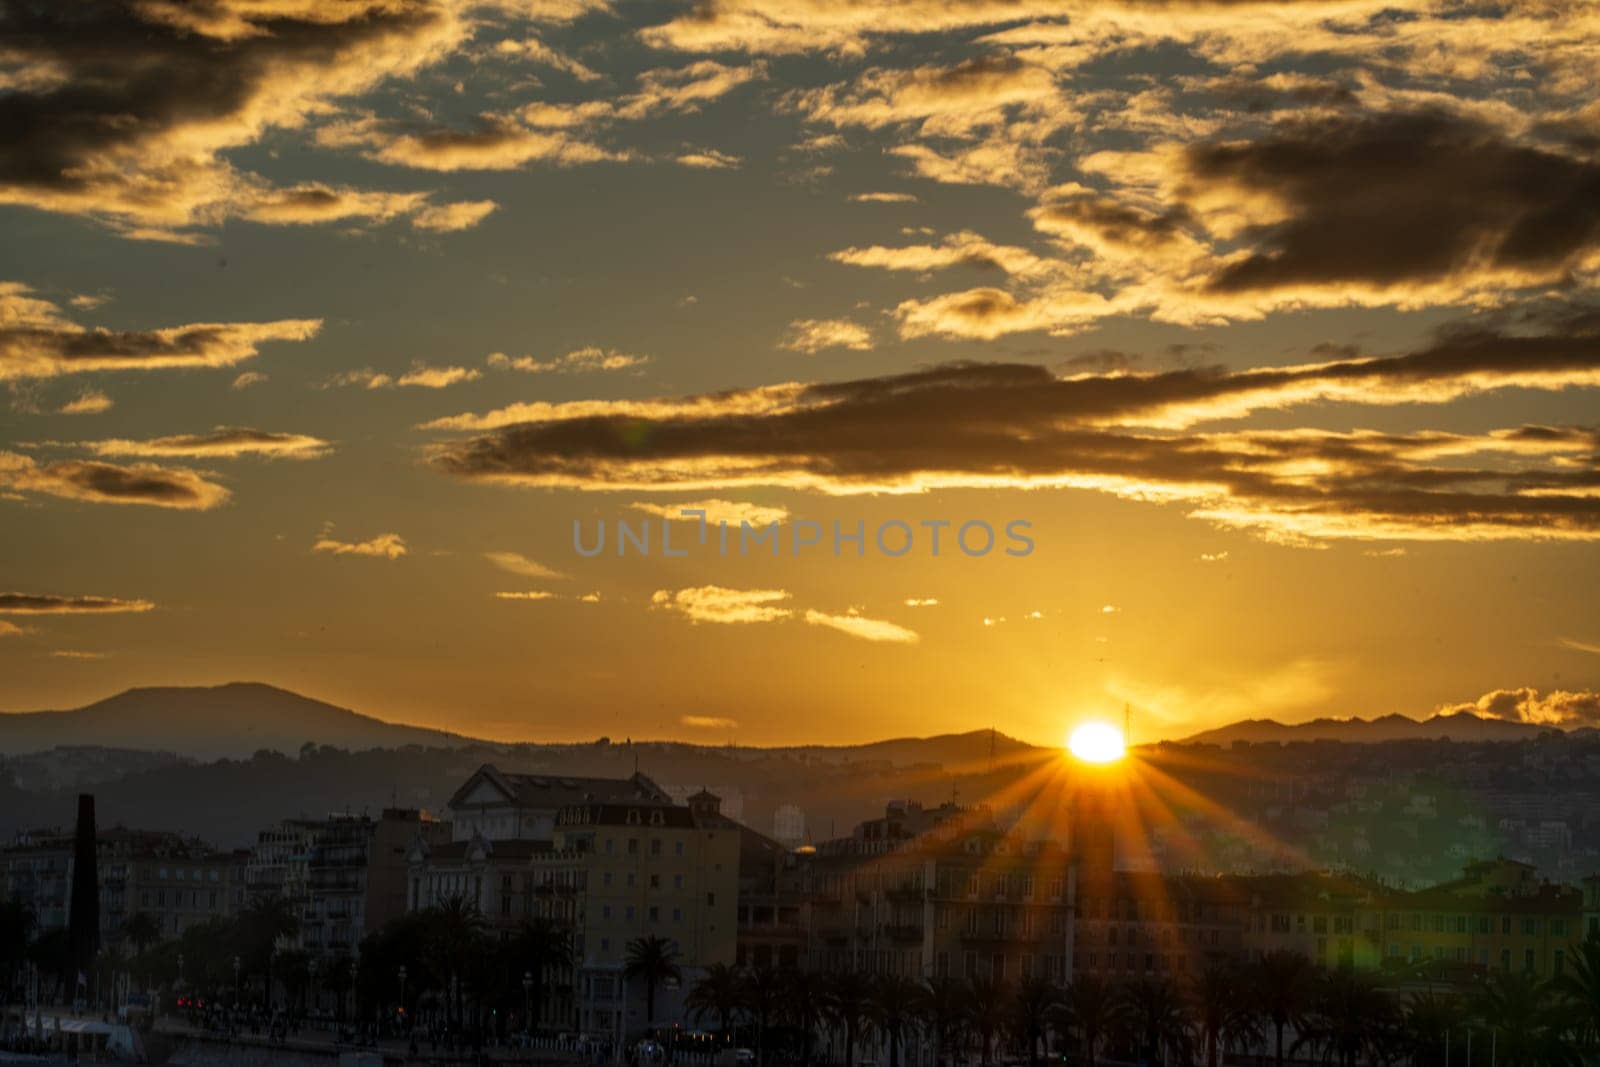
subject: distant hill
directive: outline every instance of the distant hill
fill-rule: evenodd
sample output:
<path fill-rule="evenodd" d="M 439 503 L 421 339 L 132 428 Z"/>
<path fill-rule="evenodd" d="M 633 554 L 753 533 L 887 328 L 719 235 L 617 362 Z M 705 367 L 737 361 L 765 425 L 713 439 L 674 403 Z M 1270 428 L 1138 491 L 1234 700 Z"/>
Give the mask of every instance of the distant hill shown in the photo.
<path fill-rule="evenodd" d="M 1335 741 L 1354 743 L 1375 743 L 1404 740 L 1447 740 L 1467 742 L 1524 740 L 1535 737 L 1551 727 L 1482 717 L 1467 712 L 1453 715 L 1437 715 L 1420 721 L 1397 714 L 1370 719 L 1342 719 L 1322 718 L 1298 724 L 1287 724 L 1265 719 L 1246 720 L 1184 738 L 1185 743 L 1229 745 L 1235 742 L 1272 743 Z"/>
<path fill-rule="evenodd" d="M 265 684 L 235 683 L 213 687 L 167 687 L 135 688 L 79 709 L 0 714 L 0 755 L 36 753 L 60 746 L 89 744 L 109 748 L 166 751 L 201 760 L 247 757 L 261 748 L 295 754 L 305 742 L 355 749 L 417 745 L 454 748 L 472 743 L 470 739 L 442 731 L 390 723 Z"/>

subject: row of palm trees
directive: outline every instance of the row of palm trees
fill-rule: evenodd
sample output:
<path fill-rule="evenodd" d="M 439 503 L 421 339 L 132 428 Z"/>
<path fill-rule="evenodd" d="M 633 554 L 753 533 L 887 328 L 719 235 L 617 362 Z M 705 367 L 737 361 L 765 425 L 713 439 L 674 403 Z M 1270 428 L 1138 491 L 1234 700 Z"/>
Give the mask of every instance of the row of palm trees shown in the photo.
<path fill-rule="evenodd" d="M 1113 982 L 1086 974 L 1062 986 L 1038 977 L 1019 982 L 816 973 L 712 965 L 689 989 L 685 1004 L 697 1021 L 713 1025 L 725 1043 L 736 1026 L 746 1026 L 760 1057 L 782 1031 L 803 1064 L 810 1064 L 816 1035 L 831 1032 L 849 1067 L 861 1048 L 876 1047 L 897 1067 L 910 1040 L 926 1040 L 941 1065 L 973 1058 L 986 1066 L 1010 1052 L 1037 1067 L 1051 1054 L 1064 1054 L 1093 1067 L 1103 1056 L 1173 1067 L 1216 1066 L 1231 1053 L 1267 1056 L 1279 1067 L 1289 1058 L 1347 1067 L 1361 1064 L 1430 1067 L 1462 1063 L 1475 1040 L 1475 1063 L 1509 1067 L 1577 1067 L 1585 1052 L 1600 1053 L 1600 940 L 1582 947 L 1565 977 L 1547 981 L 1525 973 L 1491 973 L 1470 991 L 1435 989 L 1408 976 L 1321 969 L 1297 952 L 1274 952 L 1250 964 L 1219 959 L 1187 980 L 1148 976 Z"/>

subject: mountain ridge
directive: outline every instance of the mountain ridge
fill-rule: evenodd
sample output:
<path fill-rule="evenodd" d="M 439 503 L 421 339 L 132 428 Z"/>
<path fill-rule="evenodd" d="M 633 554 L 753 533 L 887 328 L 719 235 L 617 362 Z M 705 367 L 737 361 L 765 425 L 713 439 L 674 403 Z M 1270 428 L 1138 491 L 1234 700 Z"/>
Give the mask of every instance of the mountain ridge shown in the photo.
<path fill-rule="evenodd" d="M 1333 741 L 1348 743 L 1374 743 L 1399 740 L 1419 740 L 1490 741 L 1530 739 L 1554 726 L 1517 722 L 1477 715 L 1470 711 L 1452 714 L 1437 714 L 1424 719 L 1414 719 L 1396 712 L 1368 719 L 1357 717 L 1342 719 L 1323 717 L 1301 723 L 1286 724 L 1272 719 L 1246 719 L 1184 737 L 1179 743 L 1225 745 L 1237 742 L 1274 743 Z"/>

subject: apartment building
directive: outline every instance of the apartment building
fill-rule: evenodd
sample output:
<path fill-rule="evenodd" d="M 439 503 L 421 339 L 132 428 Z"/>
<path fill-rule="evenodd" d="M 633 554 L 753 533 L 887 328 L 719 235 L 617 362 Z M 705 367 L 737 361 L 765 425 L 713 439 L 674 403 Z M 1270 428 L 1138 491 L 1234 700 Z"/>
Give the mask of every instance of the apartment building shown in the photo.
<path fill-rule="evenodd" d="M 245 854 L 219 851 L 202 842 L 175 833 L 114 827 L 97 832 L 97 864 L 101 933 L 106 945 L 120 944 L 126 918 L 140 911 L 153 917 L 163 939 L 179 936 L 190 925 L 235 914 L 244 902 Z M 26 831 L 0 853 L 6 896 L 26 903 L 33 910 L 40 931 L 67 927 L 74 858 L 74 835 L 66 830 Z"/>
<path fill-rule="evenodd" d="M 1062 982 L 1071 976 L 1074 869 L 1068 852 L 1055 842 L 1030 840 L 1001 830 L 988 810 L 947 804 L 927 811 L 916 805 L 892 804 L 883 818 L 862 823 L 851 837 L 822 843 L 779 880 L 797 888 L 793 920 L 804 928 L 807 964 L 812 968 L 931 978 L 943 976 L 1008 980 L 1039 976 Z"/>
<path fill-rule="evenodd" d="M 306 859 L 300 947 L 319 955 L 356 954 L 362 938 L 406 912 L 408 904 L 409 853 L 418 841 L 442 843 L 449 840 L 451 827 L 419 809 L 386 808 L 376 817 L 365 815 L 333 815 L 319 825 L 311 835 Z"/>
<path fill-rule="evenodd" d="M 734 963 L 742 844 L 755 835 L 720 813 L 720 799 L 703 789 L 680 805 L 643 774 L 620 780 L 504 774 L 486 765 L 459 789 L 449 804 L 455 831 L 450 842 L 415 842 L 409 854 L 408 908 L 421 910 L 459 897 L 477 906 L 498 934 L 508 937 L 529 918 L 552 918 L 572 931 L 575 964 L 570 972 L 546 975 L 546 987 L 558 992 L 546 1002 L 544 1022 L 609 1037 L 637 1032 L 655 1021 L 682 1018 L 682 998 L 696 975 L 712 963 Z M 657 990 L 656 1020 L 649 1020 L 642 989 L 631 988 L 624 976 L 629 943 L 653 935 L 672 941 L 685 979 L 674 988 Z"/>

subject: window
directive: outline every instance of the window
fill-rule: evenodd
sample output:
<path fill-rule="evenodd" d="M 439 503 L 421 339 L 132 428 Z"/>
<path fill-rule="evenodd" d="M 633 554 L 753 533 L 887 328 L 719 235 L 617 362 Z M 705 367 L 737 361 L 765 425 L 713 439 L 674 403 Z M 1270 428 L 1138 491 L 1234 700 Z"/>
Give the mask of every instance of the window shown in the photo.
<path fill-rule="evenodd" d="M 1524 918 L 1521 927 L 1523 935 L 1528 936 L 1533 936 L 1538 934 L 1538 920 L 1534 918 Z"/>
<path fill-rule="evenodd" d="M 674 854 L 679 857 L 682 857 L 685 853 L 685 846 L 683 841 L 676 841 L 674 848 Z"/>
<path fill-rule="evenodd" d="M 681 874 L 677 874 L 673 876 L 673 885 L 674 889 L 682 889 L 684 886 L 684 876 Z"/>
<path fill-rule="evenodd" d="M 1536 969 L 1536 953 L 1534 949 L 1530 948 L 1525 950 L 1524 957 L 1524 970 L 1532 974 Z"/>
<path fill-rule="evenodd" d="M 706 904 L 708 907 L 715 906 L 716 902 L 716 896 L 714 892 L 710 892 L 708 891 L 706 895 Z"/>
<path fill-rule="evenodd" d="M 662 841 L 658 838 L 653 838 L 650 842 L 650 855 L 653 857 L 658 857 L 662 855 Z"/>
<path fill-rule="evenodd" d="M 654 889 L 660 889 L 660 878 L 659 874 L 650 874 L 649 888 Z"/>
<path fill-rule="evenodd" d="M 628 840 L 627 851 L 629 855 L 637 855 L 639 850 L 639 843 L 637 838 L 629 838 Z"/>
<path fill-rule="evenodd" d="M 635 907 L 632 905 L 627 905 L 625 913 L 625 919 L 632 921 L 635 917 Z"/>
<path fill-rule="evenodd" d="M 1561 918 L 1554 918 L 1550 920 L 1550 934 L 1554 937 L 1564 937 L 1566 933 L 1565 924 L 1565 920 Z"/>
<path fill-rule="evenodd" d="M 672 913 L 672 921 L 675 923 L 679 923 L 682 918 L 682 913 L 681 908 L 674 907 Z"/>
<path fill-rule="evenodd" d="M 650 922 L 658 922 L 660 917 L 659 912 L 659 907 L 653 905 L 648 908 L 647 916 Z"/>

